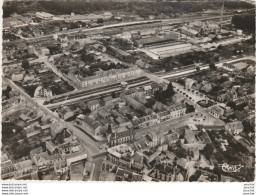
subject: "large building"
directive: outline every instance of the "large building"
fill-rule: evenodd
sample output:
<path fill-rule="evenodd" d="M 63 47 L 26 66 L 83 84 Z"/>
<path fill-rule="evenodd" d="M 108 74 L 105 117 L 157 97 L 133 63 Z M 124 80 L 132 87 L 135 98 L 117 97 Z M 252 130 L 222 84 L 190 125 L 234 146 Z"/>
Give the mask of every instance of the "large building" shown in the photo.
<path fill-rule="evenodd" d="M 184 26 L 180 28 L 181 33 L 188 36 L 192 37 L 196 37 L 198 35 L 198 31 L 192 29 L 185 26 Z"/>
<path fill-rule="evenodd" d="M 173 119 L 178 118 L 183 115 L 184 115 L 186 111 L 186 107 L 182 104 L 178 105 L 176 105 L 168 107 L 163 111 L 159 113 L 158 114 L 159 119 L 161 122 Z"/>
<path fill-rule="evenodd" d="M 161 44 L 169 42 L 171 42 L 178 39 L 179 38 L 179 34 L 175 32 L 170 32 L 169 34 L 163 37 L 155 37 L 157 36 L 153 37 L 144 38 L 136 40 L 135 39 L 135 44 L 139 47 L 143 47 L 157 44 Z"/>
<path fill-rule="evenodd" d="M 93 76 L 85 77 L 85 78 L 78 75 L 75 75 L 71 72 L 68 73 L 69 78 L 71 79 L 77 84 L 82 87 L 86 87 L 103 83 L 106 83 L 112 81 L 116 81 L 124 79 L 131 77 L 142 75 L 143 71 L 137 67 L 130 67 L 132 68 L 122 69 L 120 71 L 120 69 L 105 71 L 99 71 L 95 73 L 97 74 Z"/>
<path fill-rule="evenodd" d="M 135 134 L 134 129 L 125 127 L 120 127 L 116 129 L 113 129 L 111 134 L 108 135 L 108 142 L 110 146 L 114 146 L 126 143 L 129 143 L 134 141 L 134 138 Z"/>
<path fill-rule="evenodd" d="M 36 17 L 43 19 L 53 19 L 54 15 L 44 12 L 36 12 Z"/>

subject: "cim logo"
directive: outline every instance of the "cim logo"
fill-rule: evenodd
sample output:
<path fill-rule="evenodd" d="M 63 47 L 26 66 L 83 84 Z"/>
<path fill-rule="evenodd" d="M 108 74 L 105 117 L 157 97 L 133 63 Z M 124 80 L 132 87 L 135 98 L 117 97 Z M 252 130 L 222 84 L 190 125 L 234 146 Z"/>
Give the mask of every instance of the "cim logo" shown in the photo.
<path fill-rule="evenodd" d="M 233 173 L 240 172 L 240 169 L 245 166 L 240 165 L 242 164 L 236 165 L 230 165 L 226 163 L 218 165 L 221 167 L 223 171 L 229 173 Z"/>

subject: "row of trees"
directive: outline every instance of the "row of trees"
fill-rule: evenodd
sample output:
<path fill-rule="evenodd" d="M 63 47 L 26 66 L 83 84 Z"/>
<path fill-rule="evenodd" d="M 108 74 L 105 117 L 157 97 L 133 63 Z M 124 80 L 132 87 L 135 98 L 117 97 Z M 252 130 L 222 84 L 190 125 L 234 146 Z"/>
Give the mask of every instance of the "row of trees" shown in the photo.
<path fill-rule="evenodd" d="M 166 90 L 162 91 L 161 90 L 155 91 L 154 96 L 156 100 L 163 103 L 166 102 L 166 99 L 170 99 L 168 100 L 173 99 L 171 98 L 175 95 L 175 91 L 173 90 L 173 86 L 171 82 L 168 85 Z"/>
<path fill-rule="evenodd" d="M 255 15 L 253 14 L 249 15 L 234 15 L 232 18 L 232 25 L 233 23 L 235 27 L 254 34 L 255 32 Z"/>

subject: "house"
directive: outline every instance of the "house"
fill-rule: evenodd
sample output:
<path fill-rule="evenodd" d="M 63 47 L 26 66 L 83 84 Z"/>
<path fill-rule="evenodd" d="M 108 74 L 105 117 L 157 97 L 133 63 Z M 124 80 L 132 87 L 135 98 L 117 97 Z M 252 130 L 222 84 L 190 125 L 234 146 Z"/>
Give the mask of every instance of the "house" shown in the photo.
<path fill-rule="evenodd" d="M 52 166 L 57 162 L 58 162 L 62 160 L 62 156 L 58 153 L 56 154 L 55 154 L 48 156 L 50 165 L 52 165 Z"/>
<path fill-rule="evenodd" d="M 87 102 L 88 109 L 91 109 L 89 110 L 94 111 L 98 109 L 100 105 L 99 106 L 99 101 L 97 100 L 92 100 Z"/>
<path fill-rule="evenodd" d="M 142 152 L 145 151 L 149 151 L 148 144 L 147 146 L 147 141 L 145 137 L 142 137 L 141 139 L 134 141 L 134 146 L 137 152 L 138 151 Z"/>
<path fill-rule="evenodd" d="M 52 136 L 55 137 L 57 134 L 62 132 L 65 127 L 62 127 L 58 121 L 55 121 L 51 123 L 50 126 L 50 131 Z"/>
<path fill-rule="evenodd" d="M 155 152 L 147 158 L 147 163 L 149 164 L 157 158 L 161 153 L 162 152 L 158 150 Z"/>
<path fill-rule="evenodd" d="M 216 105 L 212 107 L 211 108 L 211 109 L 209 113 L 216 118 L 219 118 L 224 115 L 225 111 L 225 110 L 217 105 Z"/>
<path fill-rule="evenodd" d="M 86 116 L 84 119 L 84 120 L 77 119 L 77 124 L 83 128 L 87 128 L 93 135 L 100 135 L 102 134 L 102 130 L 103 128 L 101 124 L 101 123 L 96 120 L 95 120 L 90 117 Z"/>
<path fill-rule="evenodd" d="M 30 120 L 30 116 L 29 118 L 26 114 L 22 113 L 19 117 L 22 121 L 26 121 Z"/>
<path fill-rule="evenodd" d="M 106 96 L 108 97 L 104 97 L 103 100 L 106 106 L 107 105 L 113 105 L 114 102 L 118 101 L 119 98 L 114 98 L 110 96 Z"/>
<path fill-rule="evenodd" d="M 108 144 L 109 142 L 110 146 L 120 145 L 120 144 L 133 142 L 134 140 L 135 133 L 133 129 L 132 128 L 122 127 L 112 128 L 112 133 L 107 136 Z"/>
<path fill-rule="evenodd" d="M 61 160 L 54 163 L 54 171 L 57 173 L 62 174 L 68 171 L 68 167 L 67 162 L 66 160 Z"/>
<path fill-rule="evenodd" d="M 87 157 L 87 153 L 86 153 L 83 151 L 79 152 L 77 152 L 66 156 L 67 161 L 67 165 L 70 166 L 72 163 L 82 161 L 86 159 Z"/>
<path fill-rule="evenodd" d="M 225 130 L 229 132 L 231 134 L 236 135 L 240 134 L 243 130 L 244 129 L 243 125 L 241 121 L 234 121 L 236 122 L 227 123 L 225 126 Z"/>
<path fill-rule="evenodd" d="M 50 164 L 49 157 L 47 152 L 41 152 L 43 153 L 35 154 L 36 155 L 32 156 L 32 160 L 38 168 L 38 170 L 40 170 L 48 168 L 48 167 Z"/>
<path fill-rule="evenodd" d="M 203 85 L 201 89 L 202 90 L 206 92 L 207 93 L 209 93 L 212 89 L 212 85 L 208 82 L 204 82 L 202 83 Z"/>
<path fill-rule="evenodd" d="M 19 178 L 25 175 L 30 174 L 33 170 L 32 162 L 29 158 L 28 160 L 21 161 L 14 164 L 15 167 L 17 171 L 16 174 L 16 178 Z"/>
<path fill-rule="evenodd" d="M 136 170 L 134 171 L 141 172 L 142 171 L 144 167 L 143 163 L 134 162 L 131 167 L 131 169 Z"/>
<path fill-rule="evenodd" d="M 50 54 L 50 52 L 48 48 L 44 47 L 42 47 L 41 50 L 41 54 L 42 56 L 46 56 Z"/>
<path fill-rule="evenodd" d="M 125 144 L 121 144 L 121 145 L 114 146 L 110 148 L 109 147 L 107 151 L 108 153 L 106 159 L 107 160 L 119 166 L 121 166 L 125 168 L 130 168 L 132 163 L 131 155 L 132 157 L 134 153 L 134 151 L 129 145 Z"/>
<path fill-rule="evenodd" d="M 62 108 L 58 108 L 58 112 L 62 119 L 63 118 L 65 120 L 67 120 L 73 117 L 74 115 L 74 114 L 70 108 L 66 107 L 60 107 Z"/>
<path fill-rule="evenodd" d="M 224 93 L 225 94 L 218 95 L 217 97 L 217 101 L 222 102 L 222 103 L 227 101 L 228 95 Z"/>
<path fill-rule="evenodd" d="M 203 141 L 205 144 L 211 144 L 212 142 L 208 134 L 205 129 L 201 130 L 203 131 L 201 137 L 200 137 Z"/>
<path fill-rule="evenodd" d="M 244 62 L 240 62 L 232 64 L 232 66 L 234 70 L 239 70 L 237 71 L 243 70 L 247 68 L 248 64 Z"/>
<path fill-rule="evenodd" d="M 141 103 L 133 98 L 128 96 L 125 96 L 125 101 L 126 99 L 127 104 L 134 108 L 135 110 L 139 110 L 140 111 L 145 112 L 147 108 Z"/>
<path fill-rule="evenodd" d="M 131 182 L 136 181 L 142 181 L 142 175 L 134 172 L 132 171 L 131 171 L 118 167 L 117 171 L 116 172 L 115 181 L 127 181 Z"/>
<path fill-rule="evenodd" d="M 181 146 L 185 149 L 191 151 L 193 151 L 194 157 L 196 152 L 198 155 L 199 153 L 198 149 L 199 150 L 203 150 L 206 144 L 201 140 L 196 137 L 196 135 L 192 129 L 189 128 L 185 130 L 185 132 L 184 139 L 181 139 Z"/>
<path fill-rule="evenodd" d="M 105 109 L 98 110 L 97 114 L 98 114 L 100 118 L 105 119 L 109 118 L 111 116 L 109 112 L 104 108 Z"/>
<path fill-rule="evenodd" d="M 133 162 L 136 162 L 141 164 L 142 162 L 143 164 L 143 154 L 139 153 L 140 152 L 135 152 L 133 156 L 132 157 Z"/>
<path fill-rule="evenodd" d="M 22 81 L 24 77 L 24 72 L 15 72 L 17 73 L 13 73 L 11 76 L 11 80 L 14 81 Z"/>
<path fill-rule="evenodd" d="M 154 82 L 154 83 L 151 84 L 152 89 L 152 93 L 153 93 L 158 90 L 159 90 L 159 85 L 158 84 Z"/>
<path fill-rule="evenodd" d="M 41 147 L 37 147 L 39 148 L 36 148 L 30 151 L 30 158 L 32 159 L 34 155 L 39 154 L 43 152 L 43 148 Z"/>
<path fill-rule="evenodd" d="M 13 178 L 17 171 L 16 172 L 16 168 L 11 160 L 7 160 L 7 161 L 1 163 L 1 178 L 4 179 L 9 179 Z"/>
<path fill-rule="evenodd" d="M 138 119 L 137 119 L 136 123 L 137 121 L 137 125 L 134 125 L 135 124 L 133 120 L 133 124 L 134 126 L 138 126 L 140 128 L 144 128 L 152 126 L 160 123 L 160 121 L 157 115 L 153 114 L 152 115 L 148 115 L 140 118 Z"/>
<path fill-rule="evenodd" d="M 24 128 L 27 138 L 28 138 L 32 137 L 41 133 L 41 127 L 39 123 L 37 122 L 34 123 Z"/>
<path fill-rule="evenodd" d="M 158 117 L 162 123 L 163 122 L 166 121 L 170 119 L 170 112 L 168 110 L 164 110 L 166 111 L 163 111 L 159 113 L 158 112 Z"/>
<path fill-rule="evenodd" d="M 4 101 L 4 97 L 5 97 L 7 96 L 2 96 L 2 102 L 3 100 L 2 105 L 2 109 L 4 109 L 2 110 L 7 109 L 20 103 L 21 99 L 21 98 L 20 96 L 16 96 L 9 98 L 11 99 L 5 100 Z"/>
<path fill-rule="evenodd" d="M 79 141 L 77 140 L 74 140 L 58 145 L 58 148 L 62 155 L 66 155 L 79 152 L 81 149 L 81 145 Z"/>
<path fill-rule="evenodd" d="M 150 94 L 152 91 L 152 89 L 151 85 L 148 85 L 143 87 L 145 95 L 146 94 Z"/>
<path fill-rule="evenodd" d="M 57 149 L 57 146 L 50 140 L 45 142 L 46 148 L 51 154 Z"/>
<path fill-rule="evenodd" d="M 150 133 L 145 135 L 147 145 L 149 146 L 147 147 L 156 147 L 158 144 L 158 139 L 156 133 Z"/>
<path fill-rule="evenodd" d="M 53 93 L 52 95 L 52 90 L 49 88 L 43 88 L 42 86 L 38 86 L 40 87 L 37 87 L 34 93 L 34 97 L 52 97 Z"/>
<path fill-rule="evenodd" d="M 167 135 L 166 134 L 166 139 L 168 144 L 171 145 L 174 143 L 176 143 L 179 139 L 179 134 L 175 132 L 173 132 L 171 133 Z"/>
<path fill-rule="evenodd" d="M 152 107 L 153 110 L 157 112 L 157 111 L 161 111 L 162 110 L 166 107 L 163 103 L 156 101 L 154 105 Z"/>
<path fill-rule="evenodd" d="M 188 77 L 185 81 L 185 88 L 187 89 L 191 89 L 196 87 L 197 85 L 197 81 L 189 78 Z"/>
<path fill-rule="evenodd" d="M 157 165 L 156 165 L 154 169 L 153 170 L 153 171 L 150 176 L 152 176 L 154 178 L 158 180 L 165 181 L 172 181 L 172 179 L 173 167 L 171 165 L 159 164 Z"/>
<path fill-rule="evenodd" d="M 178 105 L 173 105 L 165 108 L 163 112 L 158 113 L 158 116 L 161 122 L 163 121 L 167 121 L 168 120 L 177 118 L 185 114 L 186 109 L 184 105 L 182 104 Z"/>
<path fill-rule="evenodd" d="M 178 118 L 179 117 L 185 114 L 186 110 L 186 108 L 184 104 L 180 104 L 178 105 L 173 105 L 166 108 L 170 113 L 170 119 Z"/>

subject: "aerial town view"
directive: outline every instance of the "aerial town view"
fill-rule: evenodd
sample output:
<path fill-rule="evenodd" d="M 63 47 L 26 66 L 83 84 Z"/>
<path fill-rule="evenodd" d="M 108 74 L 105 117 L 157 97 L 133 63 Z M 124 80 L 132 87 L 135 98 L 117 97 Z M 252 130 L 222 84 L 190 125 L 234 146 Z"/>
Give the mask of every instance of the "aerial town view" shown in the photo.
<path fill-rule="evenodd" d="M 255 164 L 255 4 L 244 1 L 188 1 L 148 0 L 138 1 L 126 0 L 82 1 L 78 0 L 68 1 L 18 1 L 4 0 L 3 6 L 2 51 L 2 105 L 1 180 L 45 180 L 78 181 L 181 182 L 254 182 Z"/>

